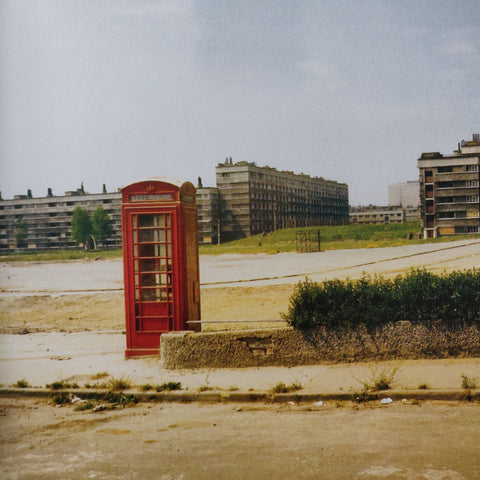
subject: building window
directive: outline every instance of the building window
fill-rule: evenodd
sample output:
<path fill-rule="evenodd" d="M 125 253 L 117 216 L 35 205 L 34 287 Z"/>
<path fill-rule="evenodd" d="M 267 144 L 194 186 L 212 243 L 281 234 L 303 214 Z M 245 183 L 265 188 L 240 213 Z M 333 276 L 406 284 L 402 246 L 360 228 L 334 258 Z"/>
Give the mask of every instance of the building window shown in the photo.
<path fill-rule="evenodd" d="M 452 171 L 452 167 L 450 166 L 446 166 L 442 167 L 439 167 L 438 169 L 438 173 L 451 173 Z"/>
<path fill-rule="evenodd" d="M 466 171 L 469 172 L 477 172 L 478 170 L 478 165 L 467 165 L 466 167 Z"/>
<path fill-rule="evenodd" d="M 470 195 L 472 196 L 467 196 L 466 199 L 467 203 L 477 203 L 479 200 L 479 196 L 477 195 Z"/>

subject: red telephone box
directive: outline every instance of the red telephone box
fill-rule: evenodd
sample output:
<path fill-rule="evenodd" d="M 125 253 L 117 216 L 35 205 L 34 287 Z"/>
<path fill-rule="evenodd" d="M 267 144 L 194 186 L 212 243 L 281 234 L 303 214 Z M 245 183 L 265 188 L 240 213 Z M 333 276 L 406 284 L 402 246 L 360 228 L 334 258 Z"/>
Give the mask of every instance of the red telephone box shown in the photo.
<path fill-rule="evenodd" d="M 192 183 L 188 182 L 183 183 L 164 179 L 152 179 L 131 184 L 121 189 L 122 195 L 122 224 L 124 283 L 126 318 L 126 357 L 152 355 L 159 355 L 160 334 L 167 332 L 190 329 L 198 329 L 187 324 L 187 320 L 200 320 L 200 302 L 197 213 L 195 194 L 196 190 Z"/>

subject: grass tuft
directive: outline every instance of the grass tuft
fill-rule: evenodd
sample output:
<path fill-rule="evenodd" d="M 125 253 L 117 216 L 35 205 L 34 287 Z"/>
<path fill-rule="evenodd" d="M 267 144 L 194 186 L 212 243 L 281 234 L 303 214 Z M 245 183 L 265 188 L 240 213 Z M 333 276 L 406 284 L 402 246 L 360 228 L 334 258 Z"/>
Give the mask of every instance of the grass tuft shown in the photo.
<path fill-rule="evenodd" d="M 462 380 L 461 385 L 462 389 L 469 390 L 478 388 L 478 379 L 475 377 L 468 377 L 467 375 L 463 374 L 461 376 Z"/>
<path fill-rule="evenodd" d="M 170 381 L 157 386 L 156 388 L 156 392 L 181 390 L 182 388 L 181 383 L 179 382 L 174 382 Z"/>
<path fill-rule="evenodd" d="M 108 382 L 107 384 L 111 391 L 119 391 L 128 389 L 132 386 L 132 382 L 131 378 L 127 376 L 128 377 L 111 378 Z"/>
<path fill-rule="evenodd" d="M 304 387 L 300 384 L 301 383 L 295 382 L 287 386 L 284 382 L 279 382 L 273 387 L 272 388 L 272 392 L 275 393 L 288 393 L 300 390 Z"/>
<path fill-rule="evenodd" d="M 20 388 L 29 388 L 30 386 L 29 382 L 24 378 L 17 380 L 17 381 L 14 385 L 13 383 L 13 387 Z"/>

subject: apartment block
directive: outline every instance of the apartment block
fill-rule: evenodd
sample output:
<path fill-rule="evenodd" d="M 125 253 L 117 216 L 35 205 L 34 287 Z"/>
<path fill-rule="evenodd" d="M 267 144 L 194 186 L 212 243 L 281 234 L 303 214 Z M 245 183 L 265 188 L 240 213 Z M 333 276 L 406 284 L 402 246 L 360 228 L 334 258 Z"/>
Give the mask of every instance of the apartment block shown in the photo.
<path fill-rule="evenodd" d="M 34 250 L 67 249 L 77 247 L 71 236 L 71 219 L 74 209 L 79 206 L 86 209 L 92 214 L 100 205 L 109 215 L 113 222 L 114 233 L 106 242 L 107 247 L 121 247 L 121 217 L 120 212 L 121 194 L 117 192 L 107 193 L 104 185 L 103 194 L 89 194 L 84 192 L 83 186 L 77 190 L 65 192 L 64 196 L 54 196 L 50 188 L 46 197 L 34 198 L 30 190 L 24 195 L 17 195 L 12 199 L 0 200 L 0 253 L 14 250 L 17 246 L 15 239 L 15 231 L 20 221 L 26 226 L 25 248 Z"/>
<path fill-rule="evenodd" d="M 380 206 L 372 206 L 374 207 L 359 208 L 351 209 L 349 216 L 350 224 L 361 225 L 393 224 L 405 223 L 406 219 L 406 213 L 405 209 L 399 206 L 398 207 Z"/>
<path fill-rule="evenodd" d="M 279 171 L 270 167 L 257 167 L 254 163 L 240 162 L 234 164 L 230 158 L 223 164 L 219 164 L 216 169 L 216 187 L 204 187 L 199 177 L 196 197 L 198 212 L 199 244 L 219 243 L 259 233 L 274 231 L 280 228 L 348 224 L 348 186 L 342 183 L 290 172 Z M 0 253 L 16 250 L 15 232 L 20 220 L 26 227 L 25 248 L 36 250 L 76 248 L 76 244 L 71 237 L 71 216 L 78 205 L 92 213 L 101 205 L 113 221 L 114 233 L 107 243 L 108 247 L 121 247 L 121 192 L 106 193 L 105 185 L 101 194 L 90 194 L 85 192 L 83 187 L 60 196 L 54 196 L 49 188 L 46 197 L 34 198 L 29 190 L 27 195 L 17 195 L 12 199 L 4 200 L 0 198 Z"/>
<path fill-rule="evenodd" d="M 296 174 L 291 171 L 281 171 L 268 166 L 260 167 L 253 163 L 242 161 L 234 164 L 231 158 L 227 158 L 224 163 L 218 164 L 216 168 L 216 182 L 220 197 L 220 223 L 221 235 L 224 240 L 236 239 L 260 233 L 269 232 L 284 228 L 292 228 L 312 226 L 348 224 L 348 185 L 303 174 Z"/>
<path fill-rule="evenodd" d="M 424 238 L 435 238 L 439 236 L 452 235 L 474 234 L 479 233 L 480 219 L 479 186 L 480 140 L 480 134 L 473 134 L 472 140 L 459 142 L 457 150 L 451 155 L 445 156 L 438 152 L 432 152 L 422 153 L 417 163 L 419 170 L 421 213 L 421 219 Z"/>
<path fill-rule="evenodd" d="M 196 195 L 198 222 L 198 227 L 199 243 L 202 244 L 221 243 L 221 239 L 219 235 L 220 203 L 219 190 L 215 187 L 203 187 L 200 178 L 197 187 Z"/>
<path fill-rule="evenodd" d="M 389 206 L 401 206 L 405 208 L 410 207 L 418 207 L 420 204 L 420 185 L 418 181 L 408 181 L 406 182 L 389 185 L 388 190 L 388 202 Z"/>

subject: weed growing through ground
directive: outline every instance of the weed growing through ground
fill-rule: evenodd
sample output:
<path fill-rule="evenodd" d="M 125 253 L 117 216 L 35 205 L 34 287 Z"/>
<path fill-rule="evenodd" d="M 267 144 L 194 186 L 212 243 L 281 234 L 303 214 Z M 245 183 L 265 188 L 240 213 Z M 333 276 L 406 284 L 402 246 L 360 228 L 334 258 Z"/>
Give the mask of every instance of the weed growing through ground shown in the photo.
<path fill-rule="evenodd" d="M 157 386 L 156 389 L 157 392 L 168 391 L 181 390 L 182 388 L 181 383 L 179 382 L 174 382 L 170 381 Z"/>
<path fill-rule="evenodd" d="M 28 381 L 25 378 L 21 378 L 23 379 L 18 380 L 13 386 L 17 388 L 29 388 L 30 386 Z"/>
<path fill-rule="evenodd" d="M 63 391 L 52 395 L 52 399 L 55 404 L 57 405 L 61 405 L 65 404 L 70 403 L 70 399 L 68 393 Z"/>
<path fill-rule="evenodd" d="M 275 393 L 287 393 L 300 390 L 304 387 L 298 382 L 294 382 L 288 386 L 283 382 L 279 382 L 272 388 L 272 392 Z"/>
<path fill-rule="evenodd" d="M 390 390 L 394 381 L 395 377 L 400 369 L 396 366 L 387 366 L 381 367 L 375 366 L 370 369 L 370 374 L 368 379 L 363 381 L 359 380 L 362 384 L 365 391 L 377 391 Z"/>
<path fill-rule="evenodd" d="M 112 409 L 116 406 L 120 406 L 123 408 L 127 407 L 132 406 L 138 402 L 137 398 L 133 394 L 127 395 L 123 392 L 119 392 L 109 391 L 104 396 L 103 400 L 108 402 L 112 404 L 110 408 Z"/>
<path fill-rule="evenodd" d="M 356 403 L 363 403 L 368 401 L 369 399 L 369 393 L 368 389 L 365 389 L 359 392 L 354 392 L 352 395 L 352 401 Z"/>
<path fill-rule="evenodd" d="M 462 388 L 467 390 L 476 389 L 478 386 L 478 379 L 475 377 L 468 377 L 467 375 L 463 374 L 461 376 L 462 380 L 461 385 Z"/>
<path fill-rule="evenodd" d="M 56 381 L 50 384 L 46 384 L 46 388 L 50 388 L 52 390 L 73 389 L 75 389 L 80 388 L 78 384 L 76 382 L 72 383 L 70 383 L 64 380 L 60 380 L 62 381 Z"/>
<path fill-rule="evenodd" d="M 132 381 L 130 377 L 121 377 L 119 378 L 111 378 L 107 383 L 108 387 L 112 390 L 115 391 L 119 391 L 129 389 L 132 385 Z"/>
<path fill-rule="evenodd" d="M 140 387 L 141 391 L 145 391 L 143 392 L 149 391 L 154 389 L 154 387 L 150 384 L 145 384 Z"/>
<path fill-rule="evenodd" d="M 420 389 L 425 390 L 429 389 L 429 386 L 425 383 L 421 384 L 416 388 Z"/>

